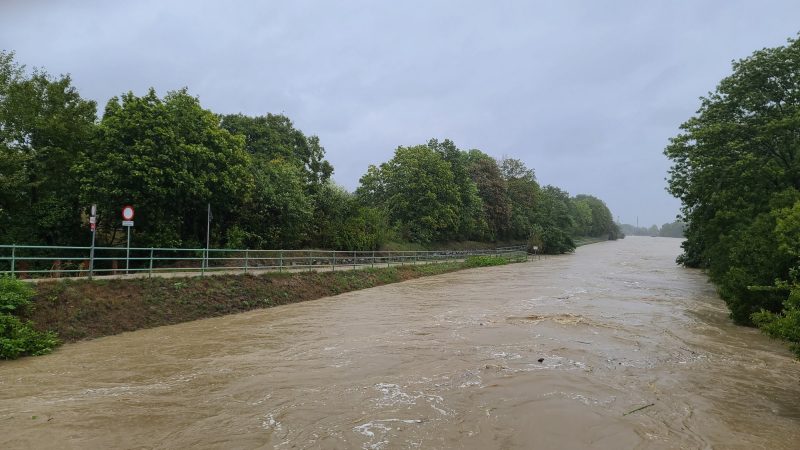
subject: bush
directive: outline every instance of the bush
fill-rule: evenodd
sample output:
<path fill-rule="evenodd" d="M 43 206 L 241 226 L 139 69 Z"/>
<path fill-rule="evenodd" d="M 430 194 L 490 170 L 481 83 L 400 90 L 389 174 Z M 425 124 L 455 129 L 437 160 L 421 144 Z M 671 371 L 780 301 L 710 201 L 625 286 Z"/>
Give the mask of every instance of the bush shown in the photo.
<path fill-rule="evenodd" d="M 34 292 L 33 288 L 28 284 L 12 277 L 0 277 L 0 359 L 13 359 L 26 355 L 39 355 L 47 353 L 60 344 L 54 332 L 47 332 L 43 333 L 35 330 L 30 320 L 24 322 L 10 313 L 21 313 L 30 306 Z"/>
<path fill-rule="evenodd" d="M 31 304 L 31 300 L 34 294 L 32 287 L 28 284 L 10 276 L 2 276 L 0 279 L 0 314 L 6 313 L 19 312 L 26 308 Z"/>
<path fill-rule="evenodd" d="M 765 310 L 752 314 L 752 321 L 767 334 L 771 337 L 785 340 L 789 342 L 793 351 L 800 357 L 800 285 L 794 285 L 791 290 L 788 298 L 784 303 L 784 310 L 778 314 Z"/>
<path fill-rule="evenodd" d="M 0 314 L 0 359 L 14 359 L 21 356 L 30 355 L 34 356 L 48 353 L 60 344 L 54 332 L 48 332 L 43 333 L 35 330 L 30 321 L 24 322 L 16 317 L 5 314 Z"/>
<path fill-rule="evenodd" d="M 510 263 L 510 261 L 508 258 L 501 256 L 471 256 L 466 259 L 465 264 L 468 267 L 483 267 L 503 265 Z"/>

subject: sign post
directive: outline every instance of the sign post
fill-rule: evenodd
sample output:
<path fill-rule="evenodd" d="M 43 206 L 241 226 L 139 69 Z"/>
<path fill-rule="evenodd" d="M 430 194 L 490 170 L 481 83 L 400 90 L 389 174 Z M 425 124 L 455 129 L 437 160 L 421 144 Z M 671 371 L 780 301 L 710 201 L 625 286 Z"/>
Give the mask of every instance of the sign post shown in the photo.
<path fill-rule="evenodd" d="M 123 208 L 122 213 L 122 219 L 123 217 L 122 225 L 127 228 L 127 236 L 126 259 L 126 267 L 125 274 L 127 275 L 129 272 L 130 246 L 130 239 L 131 229 L 134 225 L 133 219 L 134 217 L 134 210 L 132 206 L 128 205 Z"/>
<path fill-rule="evenodd" d="M 201 268 L 201 276 L 204 276 L 205 272 L 209 267 L 209 261 L 210 253 L 209 255 L 210 241 L 210 223 L 213 217 L 211 212 L 210 203 L 208 203 L 207 214 L 207 225 L 206 242 L 206 246 L 202 263 Z"/>
<path fill-rule="evenodd" d="M 90 251 L 89 277 L 90 281 L 93 277 L 94 261 L 95 246 L 96 226 L 96 204 L 91 205 L 90 218 L 90 227 L 92 235 Z"/>

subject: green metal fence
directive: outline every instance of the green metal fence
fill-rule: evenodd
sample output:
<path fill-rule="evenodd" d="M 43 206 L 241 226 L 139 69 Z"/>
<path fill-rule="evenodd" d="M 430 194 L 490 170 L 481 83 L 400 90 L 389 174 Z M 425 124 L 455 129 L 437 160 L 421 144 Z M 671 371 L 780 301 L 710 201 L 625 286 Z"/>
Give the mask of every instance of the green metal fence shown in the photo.
<path fill-rule="evenodd" d="M 233 249 L 199 249 L 96 247 L 92 258 L 91 247 L 53 246 L 0 245 L 0 275 L 9 274 L 22 278 L 86 277 L 116 275 L 128 275 L 149 276 L 171 273 L 198 274 L 227 272 L 234 273 L 245 273 L 263 271 L 338 270 L 413 264 L 422 264 L 462 260 L 471 256 L 500 255 L 516 259 L 527 259 L 527 254 L 525 246 L 476 250 L 397 251 L 277 250 Z"/>

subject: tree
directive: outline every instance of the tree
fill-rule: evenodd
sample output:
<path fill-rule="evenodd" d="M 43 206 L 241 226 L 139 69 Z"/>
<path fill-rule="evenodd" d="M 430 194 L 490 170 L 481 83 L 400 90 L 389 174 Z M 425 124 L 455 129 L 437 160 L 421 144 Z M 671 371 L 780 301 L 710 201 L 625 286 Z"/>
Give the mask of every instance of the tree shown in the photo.
<path fill-rule="evenodd" d="M 540 190 L 533 170 L 526 167 L 520 159 L 504 158 L 499 163 L 501 173 L 506 184 L 508 197 L 512 212 L 510 228 L 508 237 L 514 239 L 527 239 L 530 235 L 536 220 L 537 197 L 539 196 Z"/>
<path fill-rule="evenodd" d="M 96 113 L 96 103 L 82 99 L 72 84 L 69 76 L 52 77 L 43 71 L 35 71 L 28 76 L 23 67 L 15 63 L 13 53 L 0 52 L 0 239 L 6 242 L 53 245 L 79 243 L 81 232 L 81 208 L 78 197 L 78 182 L 72 174 L 74 165 L 91 140 Z"/>
<path fill-rule="evenodd" d="M 361 181 L 361 185 L 357 193 L 360 198 L 377 201 L 379 206 L 385 210 L 391 225 L 398 228 L 403 238 L 416 242 L 426 243 L 446 240 L 452 237 L 459 224 L 460 198 L 450 165 L 441 155 L 425 144 L 412 147 L 398 147 L 393 158 L 379 167 L 371 167 Z"/>
<path fill-rule="evenodd" d="M 680 221 L 675 221 L 675 222 L 663 224 L 660 229 L 658 235 L 662 237 L 667 237 L 684 238 L 684 230 L 686 225 Z"/>
<path fill-rule="evenodd" d="M 457 228 L 451 238 L 461 240 L 474 239 L 478 240 L 483 239 L 488 232 L 486 221 L 484 215 L 482 200 L 479 194 L 477 185 L 470 176 L 469 157 L 466 152 L 459 150 L 451 140 L 446 139 L 442 142 L 432 138 L 428 143 L 428 147 L 440 154 L 444 160 L 449 163 L 451 172 L 458 191 L 459 201 L 459 219 Z"/>
<path fill-rule="evenodd" d="M 570 212 L 571 201 L 568 193 L 554 186 L 546 185 L 540 192 L 540 198 L 539 205 L 535 212 L 533 231 L 531 241 L 540 247 L 543 253 L 558 254 L 570 252 L 575 249 L 575 244 L 570 235 L 575 226 L 574 219 Z"/>
<path fill-rule="evenodd" d="M 764 310 L 768 313 L 780 313 L 787 291 L 759 290 L 751 287 L 772 285 L 775 279 L 788 280 L 792 268 L 800 262 L 781 242 L 780 233 L 776 231 L 782 211 L 790 210 L 800 197 L 800 133 L 800 78 L 800 40 L 790 39 L 787 45 L 758 51 L 749 57 L 733 63 L 733 73 L 721 81 L 714 92 L 703 98 L 697 114 L 681 125 L 681 133 L 670 141 L 665 153 L 673 162 L 669 179 L 669 191 L 682 201 L 682 220 L 687 223 L 683 254 L 678 261 L 686 265 L 705 268 L 732 310 L 732 316 L 738 323 L 749 324 L 754 313 Z"/>
<path fill-rule="evenodd" d="M 119 212 L 124 204 L 136 206 L 136 240 L 142 245 L 171 247 L 196 246 L 205 241 L 206 205 L 211 202 L 215 213 L 214 230 L 218 241 L 234 221 L 241 202 L 246 201 L 253 188 L 253 177 L 249 167 L 251 159 L 244 149 L 244 141 L 219 127 L 219 117 L 201 107 L 197 98 L 190 96 L 185 89 L 168 93 L 162 101 L 151 88 L 145 96 L 137 97 L 132 92 L 110 100 L 98 128 L 95 143 L 76 169 L 80 180 L 83 204 L 97 203 L 99 236 L 108 244 L 114 245 L 120 239 Z"/>
<path fill-rule="evenodd" d="M 470 177 L 477 187 L 478 194 L 482 200 L 484 214 L 488 229 L 487 239 L 496 240 L 507 236 L 510 232 L 512 211 L 506 182 L 495 159 L 477 149 L 468 151 L 469 171 Z"/>
<path fill-rule="evenodd" d="M 252 155 L 271 160 L 278 158 L 297 165 L 301 169 L 310 193 L 314 192 L 329 180 L 334 169 L 329 162 L 324 159 L 325 152 L 317 136 L 306 137 L 303 132 L 295 128 L 290 119 L 283 115 L 268 114 L 264 116 L 252 117 L 240 114 L 222 116 L 221 126 L 232 134 L 242 136 L 245 141 L 245 148 Z"/>

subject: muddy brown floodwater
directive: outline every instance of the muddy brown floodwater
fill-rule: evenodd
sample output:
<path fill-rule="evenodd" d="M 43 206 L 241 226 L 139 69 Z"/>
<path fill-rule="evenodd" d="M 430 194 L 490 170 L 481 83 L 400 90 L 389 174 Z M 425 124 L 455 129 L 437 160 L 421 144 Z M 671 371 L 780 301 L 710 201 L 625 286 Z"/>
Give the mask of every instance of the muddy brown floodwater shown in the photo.
<path fill-rule="evenodd" d="M 569 255 L 501 267 L 468 270 L 345 294 L 315 301 L 131 333 L 63 346 L 52 355 L 0 363 L 0 448 L 454 448 L 477 449 L 683 448 L 800 449 L 800 366 L 782 344 L 729 322 L 725 306 L 701 272 L 677 267 L 673 260 L 680 250 L 678 239 L 634 238 L 586 246 Z"/>

